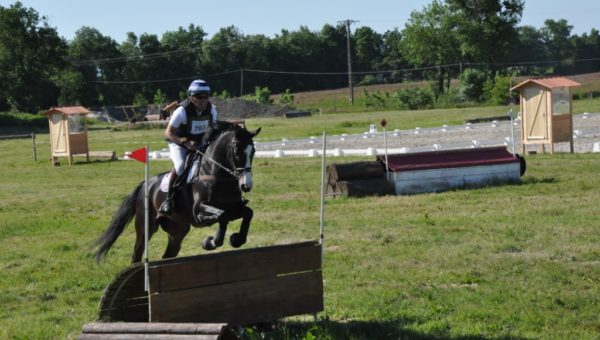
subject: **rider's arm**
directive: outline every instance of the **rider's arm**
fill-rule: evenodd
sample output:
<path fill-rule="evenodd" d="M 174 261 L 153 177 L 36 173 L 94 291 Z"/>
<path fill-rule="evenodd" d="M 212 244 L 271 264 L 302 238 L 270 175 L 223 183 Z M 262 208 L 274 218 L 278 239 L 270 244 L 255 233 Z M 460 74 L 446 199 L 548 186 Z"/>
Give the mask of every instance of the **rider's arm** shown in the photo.
<path fill-rule="evenodd" d="M 165 135 L 166 139 L 174 143 L 182 145 L 187 139 L 185 137 L 181 137 L 176 134 L 177 129 L 170 124 L 169 123 L 165 131 Z"/>
<path fill-rule="evenodd" d="M 174 143 L 181 145 L 186 141 L 186 138 L 177 134 L 178 127 L 184 124 L 185 115 L 185 111 L 182 107 L 178 107 L 174 112 L 168 124 L 164 134 L 167 140 Z"/>

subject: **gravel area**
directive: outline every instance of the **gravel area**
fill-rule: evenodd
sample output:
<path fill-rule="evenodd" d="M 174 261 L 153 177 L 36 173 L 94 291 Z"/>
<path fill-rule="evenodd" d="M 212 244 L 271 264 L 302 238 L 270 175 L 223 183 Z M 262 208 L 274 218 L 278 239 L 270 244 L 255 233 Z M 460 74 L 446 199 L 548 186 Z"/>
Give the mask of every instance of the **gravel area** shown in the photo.
<path fill-rule="evenodd" d="M 393 152 L 413 152 L 463 148 L 505 145 L 512 149 L 512 134 L 510 120 L 468 124 L 457 126 L 444 126 L 433 128 L 418 128 L 411 130 L 393 130 L 386 133 L 388 151 Z M 584 114 L 574 115 L 574 148 L 576 153 L 592 152 L 594 143 L 600 143 L 600 113 L 588 113 Z M 382 129 L 378 126 L 378 132 L 372 133 L 366 132 L 362 134 L 327 136 L 327 149 L 337 149 L 346 150 L 351 149 L 384 148 L 384 139 Z M 256 142 L 257 151 L 322 149 L 321 135 L 305 139 L 284 140 L 275 142 Z M 515 149 L 520 153 L 520 121 L 516 120 L 514 124 L 514 134 L 516 142 Z M 555 152 L 569 152 L 569 143 L 556 143 Z M 526 151 L 537 151 L 540 147 L 528 145 Z M 550 148 L 546 147 L 548 153 Z M 366 126 L 366 131 L 370 128 Z"/>

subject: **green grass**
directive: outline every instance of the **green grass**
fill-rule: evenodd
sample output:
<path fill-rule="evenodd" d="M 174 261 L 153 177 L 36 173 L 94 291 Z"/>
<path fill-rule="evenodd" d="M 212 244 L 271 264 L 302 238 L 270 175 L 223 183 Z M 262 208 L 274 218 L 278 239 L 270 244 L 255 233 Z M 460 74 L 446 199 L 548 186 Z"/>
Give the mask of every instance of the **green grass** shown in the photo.
<path fill-rule="evenodd" d="M 324 268 L 325 310 L 314 324 L 311 317 L 295 318 L 271 333 L 253 333 L 252 338 L 383 339 L 406 338 L 547 338 L 596 339 L 600 331 L 600 234 L 598 224 L 600 185 L 597 169 L 600 162 L 598 154 L 530 155 L 522 184 L 423 195 L 330 199 L 326 203 L 326 232 Z M 91 242 L 104 230 L 120 201 L 143 179 L 143 165 L 132 161 L 96 161 L 52 168 L 49 159 L 48 135 L 38 135 L 38 162 L 32 160 L 29 140 L 0 140 L 0 267 L 0 339 L 51 339 L 76 338 L 83 324 L 94 320 L 103 289 L 129 262 L 135 237 L 130 225 L 110 252 L 107 261 L 97 266 L 90 250 Z M 246 195 L 255 214 L 246 248 L 318 238 L 320 159 L 255 159 L 255 189 Z M 248 120 L 251 129 L 263 125 L 264 138 L 282 138 L 288 130 L 299 137 L 327 131 L 363 131 L 368 113 L 294 119 Z M 165 147 L 161 130 L 114 131 L 96 127 L 88 134 L 91 150 L 115 150 L 120 154 L 148 143 L 153 150 Z M 446 123 L 435 119 L 450 119 L 458 123 L 477 114 L 494 115 L 506 112 L 504 107 L 459 112 L 433 111 L 385 113 L 385 118 L 401 127 Z M 181 256 L 202 253 L 199 242 L 216 228 L 194 229 L 184 242 Z M 150 258 L 160 258 L 167 242 L 161 230 L 151 242 Z M 170 162 L 151 162 L 152 174 L 170 169 Z M 335 158 L 335 162 L 355 160 Z"/>

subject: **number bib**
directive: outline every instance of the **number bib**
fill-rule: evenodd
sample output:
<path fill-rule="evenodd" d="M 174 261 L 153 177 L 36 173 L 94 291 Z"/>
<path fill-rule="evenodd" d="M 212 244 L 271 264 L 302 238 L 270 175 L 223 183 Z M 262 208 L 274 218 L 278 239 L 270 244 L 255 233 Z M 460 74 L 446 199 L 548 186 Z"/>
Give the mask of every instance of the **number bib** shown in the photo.
<path fill-rule="evenodd" d="M 194 135 L 203 134 L 207 130 L 209 122 L 208 120 L 192 120 L 191 123 L 190 129 L 190 133 Z"/>

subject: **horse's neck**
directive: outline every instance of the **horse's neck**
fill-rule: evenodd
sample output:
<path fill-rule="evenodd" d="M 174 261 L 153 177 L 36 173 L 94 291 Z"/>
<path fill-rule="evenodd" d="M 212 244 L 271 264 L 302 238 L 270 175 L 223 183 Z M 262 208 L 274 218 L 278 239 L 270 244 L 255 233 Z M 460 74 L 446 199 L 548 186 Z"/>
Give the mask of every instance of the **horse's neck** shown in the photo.
<path fill-rule="evenodd" d="M 222 170 L 218 165 L 214 164 L 217 163 L 227 168 L 229 165 L 227 159 L 227 150 L 231 137 L 228 135 L 232 132 L 225 131 L 212 143 L 210 144 L 205 153 L 201 163 L 200 170 L 200 175 L 216 175 Z"/>

